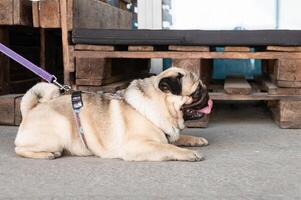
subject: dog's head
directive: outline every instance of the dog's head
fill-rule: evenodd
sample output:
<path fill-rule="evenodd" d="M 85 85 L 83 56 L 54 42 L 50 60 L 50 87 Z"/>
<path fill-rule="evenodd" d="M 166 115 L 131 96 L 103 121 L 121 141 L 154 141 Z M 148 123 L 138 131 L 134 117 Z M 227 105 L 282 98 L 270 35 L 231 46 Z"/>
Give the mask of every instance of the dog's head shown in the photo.
<path fill-rule="evenodd" d="M 212 106 L 212 102 L 209 98 L 206 87 L 196 74 L 180 68 L 173 67 L 164 71 L 158 75 L 143 79 L 134 80 L 125 91 L 124 95 L 125 97 L 125 101 L 162 130 L 163 130 L 165 134 L 169 136 L 169 141 L 176 141 L 179 136 L 179 131 L 185 127 L 184 120 L 196 120 L 202 118 L 206 114 L 210 113 Z"/>
<path fill-rule="evenodd" d="M 212 106 L 212 102 L 209 97 L 206 87 L 195 73 L 182 69 L 173 67 L 158 75 L 157 81 L 159 89 L 168 96 L 179 96 L 182 98 L 177 98 L 178 102 L 174 102 L 180 106 L 180 110 L 183 114 L 184 120 L 196 120 L 202 118 L 206 114 L 210 113 Z"/>

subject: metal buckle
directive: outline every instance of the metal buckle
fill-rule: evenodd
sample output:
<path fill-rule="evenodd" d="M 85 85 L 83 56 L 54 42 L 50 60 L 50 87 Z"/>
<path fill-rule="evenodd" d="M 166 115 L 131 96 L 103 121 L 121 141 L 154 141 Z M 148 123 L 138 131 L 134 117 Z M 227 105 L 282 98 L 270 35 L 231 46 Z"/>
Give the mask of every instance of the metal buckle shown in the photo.
<path fill-rule="evenodd" d="M 70 91 L 71 89 L 72 88 L 68 85 L 63 85 L 57 82 L 57 79 L 54 75 L 53 78 L 52 83 L 60 88 L 60 90 L 62 90 L 66 92 Z"/>

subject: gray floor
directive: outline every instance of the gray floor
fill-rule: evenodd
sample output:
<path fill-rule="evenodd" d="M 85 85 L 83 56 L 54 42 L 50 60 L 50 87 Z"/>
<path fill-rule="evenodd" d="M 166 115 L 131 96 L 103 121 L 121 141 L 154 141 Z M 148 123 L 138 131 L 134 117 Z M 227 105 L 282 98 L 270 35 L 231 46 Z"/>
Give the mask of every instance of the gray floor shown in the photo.
<path fill-rule="evenodd" d="M 55 160 L 36 160 L 20 158 L 14 155 L 13 142 L 17 129 L 16 127 L 0 127 L 0 199 L 125 199 L 230 199 L 301 199 L 301 130 L 283 130 L 278 128 L 269 117 L 269 113 L 262 107 L 255 105 L 249 106 L 243 105 L 227 106 L 222 107 L 216 105 L 209 129 L 195 129 L 185 130 L 184 133 L 203 136 L 209 140 L 210 146 L 196 149 L 202 151 L 206 156 L 206 160 L 198 163 L 184 162 L 126 162 L 119 160 L 102 160 L 95 157 L 65 157 Z"/>

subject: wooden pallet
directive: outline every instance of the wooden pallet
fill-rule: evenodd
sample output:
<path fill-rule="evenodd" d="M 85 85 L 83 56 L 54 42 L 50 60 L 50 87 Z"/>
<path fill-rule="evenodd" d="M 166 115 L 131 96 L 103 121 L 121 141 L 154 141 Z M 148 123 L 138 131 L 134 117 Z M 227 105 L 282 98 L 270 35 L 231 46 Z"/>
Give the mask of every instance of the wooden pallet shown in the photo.
<path fill-rule="evenodd" d="M 72 31 L 73 27 L 78 28 L 118 28 L 131 29 L 131 24 L 132 14 L 125 9 L 126 4 L 124 1 L 119 4 L 122 8 L 122 9 L 112 6 L 102 1 L 96 0 L 88 0 L 84 1 L 80 0 L 53 0 L 49 1 L 44 1 L 32 2 L 33 23 L 34 27 L 51 28 L 60 28 L 64 26 L 62 23 L 63 18 L 66 18 L 67 22 L 67 29 Z"/>
<path fill-rule="evenodd" d="M 32 21 L 31 2 L 27 0 L 0 0 L 0 25 L 23 25 L 30 26 L 32 25 Z"/>
<path fill-rule="evenodd" d="M 234 46 L 224 47 L 224 51 L 218 52 L 214 47 L 202 46 L 179 46 L 175 45 L 163 46 L 154 46 L 150 45 L 136 46 L 126 45 L 115 49 L 113 45 L 110 50 L 105 51 L 93 50 L 86 48 L 84 51 L 79 49 L 74 52 L 75 57 L 80 58 L 97 58 L 101 59 L 116 58 L 172 58 L 174 66 L 180 67 L 191 70 L 199 75 L 203 81 L 207 84 L 210 91 L 210 97 L 214 100 L 246 100 L 283 101 L 301 101 L 301 88 L 299 85 L 299 74 L 301 74 L 300 60 L 301 56 L 300 47 L 288 47 L 268 46 L 256 48 L 245 46 Z M 217 58 L 230 59 L 262 59 L 264 76 L 254 81 L 248 81 L 241 77 L 227 77 L 224 83 L 218 84 L 211 81 L 212 68 L 212 60 Z M 188 122 L 190 127 L 206 127 L 208 122 L 209 117 L 205 117 L 202 121 Z"/>
<path fill-rule="evenodd" d="M 19 125 L 21 122 L 21 120 L 20 103 L 21 100 L 23 95 L 21 94 L 9 94 L 11 95 L 6 95 L 0 96 L 0 124 L 3 125 Z"/>

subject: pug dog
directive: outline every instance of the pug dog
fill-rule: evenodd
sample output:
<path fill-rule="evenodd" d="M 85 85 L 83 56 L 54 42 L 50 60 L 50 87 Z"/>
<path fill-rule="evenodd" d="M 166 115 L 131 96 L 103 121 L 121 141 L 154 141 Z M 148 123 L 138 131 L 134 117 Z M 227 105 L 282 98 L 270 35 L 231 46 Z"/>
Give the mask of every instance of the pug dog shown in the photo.
<path fill-rule="evenodd" d="M 72 108 L 71 95 L 60 95 L 59 89 L 51 83 L 39 83 L 29 90 L 22 99 L 20 106 L 23 120 L 20 125 L 15 141 L 15 151 L 17 155 L 29 158 L 54 159 L 62 156 L 63 151 L 75 156 L 97 156 L 101 158 L 117 158 L 129 161 L 167 161 L 171 160 L 184 161 L 200 161 L 204 159 L 202 155 L 196 151 L 183 148 L 178 146 L 204 146 L 209 144 L 205 138 L 185 135 L 180 135 L 180 131 L 185 128 L 184 120 L 196 120 L 211 112 L 212 104 L 205 86 L 196 74 L 180 68 L 172 67 L 156 76 L 135 80 L 124 90 L 122 98 L 108 98 L 104 95 L 86 93 L 82 93 L 83 106 L 79 115 L 84 133 L 86 145 L 81 140 Z"/>

